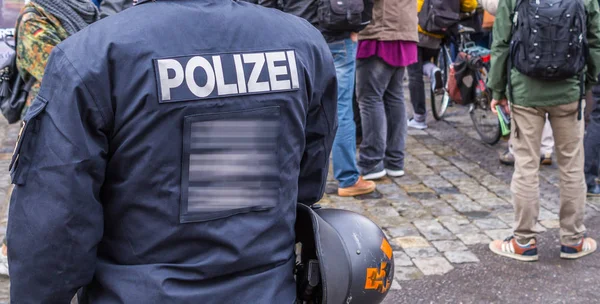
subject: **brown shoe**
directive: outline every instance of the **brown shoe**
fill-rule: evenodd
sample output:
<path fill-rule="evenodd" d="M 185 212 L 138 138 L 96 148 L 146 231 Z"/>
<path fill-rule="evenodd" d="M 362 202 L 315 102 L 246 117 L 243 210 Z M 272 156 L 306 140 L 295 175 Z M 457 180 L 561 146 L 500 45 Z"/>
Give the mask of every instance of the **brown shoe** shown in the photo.
<path fill-rule="evenodd" d="M 342 197 L 349 197 L 367 194 L 374 192 L 376 188 L 376 184 L 371 181 L 365 181 L 361 176 L 358 180 L 353 186 L 345 188 L 338 188 L 338 195 Z"/>
<path fill-rule="evenodd" d="M 543 165 L 552 165 L 552 153 L 546 153 L 541 155 L 540 162 Z"/>

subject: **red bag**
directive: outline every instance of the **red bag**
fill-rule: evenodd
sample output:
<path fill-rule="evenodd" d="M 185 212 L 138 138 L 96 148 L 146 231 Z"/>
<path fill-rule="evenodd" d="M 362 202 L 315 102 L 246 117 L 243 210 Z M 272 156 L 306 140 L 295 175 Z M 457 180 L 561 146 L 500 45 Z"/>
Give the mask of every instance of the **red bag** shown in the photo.
<path fill-rule="evenodd" d="M 473 102 L 475 91 L 475 73 L 472 68 L 474 57 L 471 56 L 464 52 L 459 52 L 457 58 L 451 66 L 451 70 L 449 74 L 449 93 L 453 101 L 461 105 L 465 105 Z"/>
<path fill-rule="evenodd" d="M 450 99 L 451 100 L 456 103 L 462 105 L 463 103 L 460 91 L 460 89 L 458 86 L 456 79 L 454 64 L 451 64 L 449 69 L 448 86 L 448 91 Z"/>

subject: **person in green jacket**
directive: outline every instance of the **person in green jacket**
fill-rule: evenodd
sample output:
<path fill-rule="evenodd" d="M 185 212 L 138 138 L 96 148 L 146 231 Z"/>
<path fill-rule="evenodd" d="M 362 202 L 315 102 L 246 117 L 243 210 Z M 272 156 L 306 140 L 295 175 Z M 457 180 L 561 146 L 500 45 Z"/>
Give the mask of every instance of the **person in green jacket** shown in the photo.
<path fill-rule="evenodd" d="M 584 152 L 583 147 L 584 121 L 579 118 L 581 94 L 580 77 L 574 77 L 561 81 L 544 81 L 523 75 L 513 68 L 510 74 L 510 83 L 512 87 L 512 94 L 507 90 L 510 43 L 512 36 L 512 20 L 517 0 L 500 0 L 493 31 L 492 59 L 488 82 L 488 86 L 493 92 L 492 110 L 499 104 L 504 111 L 511 114 L 511 132 L 515 161 L 515 168 L 511 185 L 512 198 L 515 211 L 514 235 L 504 240 L 495 240 L 490 245 L 490 249 L 496 254 L 523 261 L 534 261 L 538 259 L 536 243 L 536 236 L 539 231 L 537 221 L 540 207 L 539 188 L 540 142 L 542 131 L 547 113 L 554 135 L 556 152 L 560 174 L 560 221 L 561 257 L 571 259 L 582 257 L 596 251 L 597 242 L 586 236 L 586 229 L 583 222 L 585 209 L 586 187 L 584 172 Z M 589 50 L 586 58 L 585 81 L 584 90 L 590 90 L 597 79 L 600 66 L 600 16 L 598 0 L 582 0 L 586 11 L 587 42 Z M 508 101 L 508 96 L 512 96 L 512 100 Z"/>

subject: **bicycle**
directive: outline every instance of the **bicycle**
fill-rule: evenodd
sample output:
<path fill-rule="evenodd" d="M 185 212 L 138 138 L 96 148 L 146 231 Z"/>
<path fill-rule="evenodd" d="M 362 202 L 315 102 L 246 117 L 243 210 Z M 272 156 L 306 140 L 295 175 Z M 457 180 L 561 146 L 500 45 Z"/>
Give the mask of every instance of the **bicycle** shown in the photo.
<path fill-rule="evenodd" d="M 448 48 L 445 43 L 442 43 L 440 51 L 436 60 L 437 65 L 441 72 L 442 76 L 442 80 L 444 84 L 444 88 L 441 90 L 436 90 L 430 85 L 430 98 L 433 117 L 437 120 L 441 120 L 447 109 L 450 101 L 450 97 L 448 91 L 448 79 L 450 64 L 452 61 Z"/>
<path fill-rule="evenodd" d="M 464 52 L 470 55 L 473 60 L 469 60 L 469 68 L 474 71 L 474 79 L 476 92 L 472 100 L 464 100 L 463 103 L 469 105 L 469 114 L 477 133 L 483 142 L 492 145 L 496 144 L 501 139 L 501 128 L 497 116 L 490 110 L 490 104 L 492 97 L 491 91 L 486 87 L 486 83 L 489 67 L 489 50 L 476 46 L 469 36 L 477 31 L 471 28 L 460 25 L 458 27 L 458 41 L 454 40 L 458 46 L 459 52 Z M 440 120 L 445 113 L 451 100 L 448 85 L 448 79 L 452 62 L 448 46 L 448 41 L 442 44 L 437 60 L 437 64 L 442 72 L 442 80 L 445 85 L 442 90 L 430 89 L 432 113 L 435 119 Z M 482 56 L 481 53 L 486 53 L 487 50 L 487 55 Z"/>

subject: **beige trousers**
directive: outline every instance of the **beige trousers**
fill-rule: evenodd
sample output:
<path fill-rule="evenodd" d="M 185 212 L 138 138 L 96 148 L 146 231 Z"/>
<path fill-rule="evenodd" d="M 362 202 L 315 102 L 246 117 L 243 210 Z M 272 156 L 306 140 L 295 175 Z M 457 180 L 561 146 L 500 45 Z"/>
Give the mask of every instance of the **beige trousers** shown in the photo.
<path fill-rule="evenodd" d="M 585 232 L 584 219 L 586 196 L 586 187 L 584 173 L 584 152 L 583 148 L 584 120 L 577 120 L 578 101 L 572 103 L 558 106 L 530 108 L 513 105 L 512 110 L 511 136 L 515 161 L 515 169 L 512 180 L 511 187 L 516 222 L 514 232 L 516 239 L 523 243 L 537 236 L 536 224 L 538 219 L 540 204 L 539 181 L 540 151 L 541 139 L 547 113 L 554 136 L 555 148 L 560 174 L 560 237 L 563 244 L 572 245 L 577 243 Z"/>
<path fill-rule="evenodd" d="M 542 131 L 542 136 L 540 152 L 542 154 L 553 154 L 554 150 L 554 140 L 552 130 L 550 123 L 548 119 L 546 119 L 545 122 L 544 127 Z M 509 138 L 508 144 L 509 148 L 509 152 L 514 155 L 513 150 L 512 142 Z"/>

